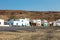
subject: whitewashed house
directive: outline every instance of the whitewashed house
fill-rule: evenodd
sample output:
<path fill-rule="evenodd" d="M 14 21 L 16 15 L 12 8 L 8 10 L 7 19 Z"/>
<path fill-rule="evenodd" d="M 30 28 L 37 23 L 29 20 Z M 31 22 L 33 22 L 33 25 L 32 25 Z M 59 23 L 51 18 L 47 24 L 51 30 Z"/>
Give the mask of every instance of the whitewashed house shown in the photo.
<path fill-rule="evenodd" d="M 37 20 L 32 20 L 33 26 L 41 26 L 41 19 L 35 19 Z"/>
<path fill-rule="evenodd" d="M 0 26 L 7 27 L 9 27 L 9 25 L 5 25 L 4 22 L 4 20 L 2 19 L 0 19 Z"/>
<path fill-rule="evenodd" d="M 17 21 L 13 21 L 13 25 L 16 26 L 20 26 L 19 23 L 19 21 L 15 20 Z"/>
<path fill-rule="evenodd" d="M 39 20 L 36 20 L 36 26 L 41 26 L 41 19 L 37 19 Z"/>
<path fill-rule="evenodd" d="M 0 19 L 0 25 L 4 25 L 4 20 L 2 19 Z"/>
<path fill-rule="evenodd" d="M 29 21 L 30 20 L 26 18 L 24 19 L 19 19 L 20 23 L 19 21 L 20 26 L 30 26 Z"/>
<path fill-rule="evenodd" d="M 14 26 L 13 25 L 14 20 L 12 19 L 8 21 L 7 20 L 7 24 L 10 26 Z"/>
<path fill-rule="evenodd" d="M 56 21 L 53 21 L 53 26 L 56 26 Z"/>
<path fill-rule="evenodd" d="M 30 26 L 36 26 L 36 20 L 30 20 L 29 24 L 30 22 Z"/>
<path fill-rule="evenodd" d="M 30 26 L 29 19 L 28 18 L 22 19 L 21 17 L 21 19 L 13 21 L 13 26 Z M 11 23 L 11 22 L 10 21 L 10 23 Z"/>
<path fill-rule="evenodd" d="M 29 24 L 30 20 L 27 18 L 25 18 L 25 20 L 26 26 L 30 26 L 30 22 Z"/>
<path fill-rule="evenodd" d="M 19 19 L 19 22 L 20 26 L 25 26 L 25 19 Z"/>
<path fill-rule="evenodd" d="M 49 25 L 48 21 L 44 19 L 43 22 L 43 26 L 45 27 L 49 26 Z"/>
<path fill-rule="evenodd" d="M 38 22 L 36 20 L 32 20 L 33 24 L 34 23 Z"/>
<path fill-rule="evenodd" d="M 60 19 L 56 21 L 56 26 L 60 26 Z"/>
<path fill-rule="evenodd" d="M 53 22 L 53 26 L 60 26 L 60 19 L 57 20 Z"/>

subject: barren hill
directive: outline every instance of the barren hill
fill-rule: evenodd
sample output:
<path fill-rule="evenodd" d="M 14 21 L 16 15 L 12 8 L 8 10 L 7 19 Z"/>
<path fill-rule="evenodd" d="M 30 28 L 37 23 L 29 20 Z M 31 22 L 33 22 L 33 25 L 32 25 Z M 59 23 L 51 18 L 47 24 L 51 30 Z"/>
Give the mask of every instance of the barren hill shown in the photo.
<path fill-rule="evenodd" d="M 56 12 L 55 10 L 54 12 L 52 11 L 45 12 L 47 11 L 43 12 L 35 11 L 28 11 L 16 10 L 0 10 L 0 19 L 8 20 L 9 19 L 13 19 L 11 18 L 15 19 L 22 18 L 20 17 L 25 18 L 36 19 L 40 19 L 38 18 L 43 19 L 47 19 L 48 21 L 52 21 L 58 19 L 60 19 L 60 12 Z"/>

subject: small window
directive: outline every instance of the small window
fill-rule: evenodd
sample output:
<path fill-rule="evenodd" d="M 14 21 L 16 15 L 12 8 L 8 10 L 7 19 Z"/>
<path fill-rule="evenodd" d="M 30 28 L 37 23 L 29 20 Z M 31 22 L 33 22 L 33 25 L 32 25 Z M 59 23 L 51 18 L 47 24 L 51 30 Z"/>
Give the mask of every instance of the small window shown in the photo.
<path fill-rule="evenodd" d="M 23 23 L 23 20 L 22 21 Z"/>
<path fill-rule="evenodd" d="M 4 22 L 5 25 L 7 25 L 7 22 Z"/>
<path fill-rule="evenodd" d="M 13 23 L 10 24 L 13 25 Z"/>
<path fill-rule="evenodd" d="M 18 26 L 18 23 L 16 23 L 16 26 Z"/>

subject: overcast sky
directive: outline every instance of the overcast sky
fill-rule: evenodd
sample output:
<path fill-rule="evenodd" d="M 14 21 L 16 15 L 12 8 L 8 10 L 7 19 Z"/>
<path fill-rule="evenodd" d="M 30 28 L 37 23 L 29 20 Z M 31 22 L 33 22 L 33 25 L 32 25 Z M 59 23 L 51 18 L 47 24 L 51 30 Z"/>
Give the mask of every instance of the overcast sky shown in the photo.
<path fill-rule="evenodd" d="M 60 11 L 60 0 L 0 0 L 0 10 L 24 10 L 37 11 Z"/>

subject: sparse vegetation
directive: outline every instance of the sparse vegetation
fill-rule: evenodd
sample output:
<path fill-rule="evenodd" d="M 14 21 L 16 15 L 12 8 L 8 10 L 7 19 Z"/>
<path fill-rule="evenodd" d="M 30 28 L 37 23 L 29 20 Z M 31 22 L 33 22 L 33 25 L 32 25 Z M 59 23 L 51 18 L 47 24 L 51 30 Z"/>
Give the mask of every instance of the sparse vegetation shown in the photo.
<path fill-rule="evenodd" d="M 16 32 L 9 32 L 5 31 L 4 33 L 4 31 L 0 32 L 0 40 L 60 40 L 60 31 L 59 33 L 60 29 L 59 28 L 57 29 L 51 28 L 53 29 L 49 29 L 45 28 L 47 29 L 36 29 L 36 32 L 32 32 L 21 30 L 20 30 Z"/>
<path fill-rule="evenodd" d="M 47 12 L 43 12 L 33 11 L 23 11 L 19 10 L 21 11 L 17 10 L 0 10 L 0 18 L 7 20 L 11 18 L 15 18 L 13 19 L 18 18 L 16 19 L 23 17 L 24 18 L 29 17 L 31 19 L 40 19 L 38 18 L 44 19 L 48 19 L 46 20 L 51 21 L 55 20 L 60 19 L 60 12 L 49 12 L 51 11 Z"/>
<path fill-rule="evenodd" d="M 49 28 L 51 29 L 47 28 L 45 29 L 30 29 L 32 30 L 28 29 L 28 31 L 24 30 L 17 30 L 17 32 L 11 32 L 13 31 L 9 32 L 9 31 L 0 32 L 0 40 L 60 40 L 60 29 L 58 28 L 59 29 L 55 28 L 56 29 L 52 28 Z M 60 19 L 60 12 L 49 12 L 51 11 L 47 12 L 38 12 L 30 11 L 26 11 L 12 10 L 8 11 L 10 10 L 0 10 L 0 18 L 6 20 L 10 19 L 14 19 L 22 17 L 24 18 L 27 17 L 31 19 L 40 19 L 38 18 L 44 19 L 48 19 L 46 20 L 51 21 L 55 20 Z"/>

